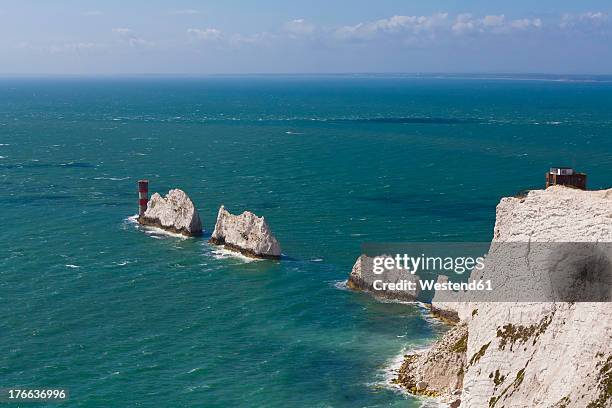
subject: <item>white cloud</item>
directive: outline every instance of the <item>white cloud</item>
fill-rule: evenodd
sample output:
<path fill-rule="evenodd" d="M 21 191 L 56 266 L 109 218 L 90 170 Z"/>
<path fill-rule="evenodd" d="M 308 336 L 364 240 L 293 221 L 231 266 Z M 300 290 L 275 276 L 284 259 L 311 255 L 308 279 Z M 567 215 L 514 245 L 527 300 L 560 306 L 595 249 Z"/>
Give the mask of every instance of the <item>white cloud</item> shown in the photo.
<path fill-rule="evenodd" d="M 99 16 L 105 14 L 101 11 L 97 10 L 89 10 L 91 11 L 86 11 L 82 14 L 85 16 Z"/>
<path fill-rule="evenodd" d="M 53 54 L 70 53 L 78 53 L 103 47 L 103 45 L 91 42 L 80 42 L 48 44 L 33 44 L 25 42 L 17 43 L 14 48 Z"/>
<path fill-rule="evenodd" d="M 510 22 L 510 26 L 513 28 L 519 29 L 540 28 L 542 27 L 542 22 L 540 18 L 536 18 L 532 19 L 524 18 L 525 19 L 520 19 L 514 20 Z"/>
<path fill-rule="evenodd" d="M 127 28 L 114 28 L 111 30 L 113 33 L 124 34 L 131 33 L 132 31 L 131 29 Z"/>
<path fill-rule="evenodd" d="M 588 12 L 581 15 L 581 18 L 584 19 L 596 22 L 604 22 L 608 20 L 608 16 L 606 13 L 600 12 Z"/>
<path fill-rule="evenodd" d="M 345 26 L 337 29 L 335 33 L 337 38 L 344 39 L 368 39 L 382 33 L 396 33 L 405 32 L 415 34 L 419 34 L 434 31 L 436 28 L 444 26 L 448 15 L 447 13 L 440 13 L 430 16 L 408 16 L 396 15 L 386 19 L 382 19 L 371 22 L 361 23 L 351 26 Z"/>
<path fill-rule="evenodd" d="M 264 32 L 248 35 L 236 34 L 231 37 L 230 40 L 231 45 L 236 46 L 248 45 L 267 46 L 271 45 L 278 38 L 276 35 Z"/>
<path fill-rule="evenodd" d="M 216 41 L 222 38 L 222 32 L 215 28 L 198 29 L 194 28 L 191 28 L 186 31 L 192 35 L 196 38 L 203 41 Z"/>
<path fill-rule="evenodd" d="M 464 14 L 459 14 L 456 18 L 455 22 L 451 28 L 454 33 L 460 34 L 473 31 L 477 29 L 477 22 L 473 18 L 472 14 L 468 13 L 462 13 Z"/>
<path fill-rule="evenodd" d="M 543 24 L 541 18 L 526 18 L 507 21 L 504 15 L 488 15 L 482 18 L 476 18 L 469 14 L 458 14 L 451 28 L 456 35 L 475 33 L 487 33 L 487 32 L 500 34 L 503 33 L 509 33 L 515 30 L 540 29 Z"/>
<path fill-rule="evenodd" d="M 609 14 L 599 11 L 597 12 L 587 12 L 580 14 L 564 14 L 561 19 L 560 26 L 562 28 L 570 28 L 578 26 L 588 27 L 589 26 L 595 26 L 593 27 L 601 26 L 607 23 L 609 19 Z"/>
<path fill-rule="evenodd" d="M 118 36 L 121 41 L 131 47 L 150 47 L 154 45 L 154 43 L 148 41 L 138 37 L 131 29 L 127 28 L 113 28 L 111 31 Z"/>
<path fill-rule="evenodd" d="M 304 19 L 294 19 L 284 24 L 283 28 L 288 33 L 293 36 L 308 35 L 312 34 L 315 30 L 315 26 L 306 22 Z"/>
<path fill-rule="evenodd" d="M 505 21 L 505 17 L 502 13 L 501 15 L 489 15 L 485 16 L 482 20 L 482 24 L 487 27 L 499 27 L 503 25 Z"/>
<path fill-rule="evenodd" d="M 83 51 L 90 50 L 97 47 L 97 44 L 90 42 L 79 42 L 75 43 L 68 43 L 62 44 L 58 46 L 50 46 L 48 50 L 52 53 L 73 52 L 79 52 Z"/>
<path fill-rule="evenodd" d="M 169 12 L 169 14 L 176 15 L 197 15 L 202 13 L 198 10 L 192 9 L 183 9 L 181 10 L 174 10 Z"/>

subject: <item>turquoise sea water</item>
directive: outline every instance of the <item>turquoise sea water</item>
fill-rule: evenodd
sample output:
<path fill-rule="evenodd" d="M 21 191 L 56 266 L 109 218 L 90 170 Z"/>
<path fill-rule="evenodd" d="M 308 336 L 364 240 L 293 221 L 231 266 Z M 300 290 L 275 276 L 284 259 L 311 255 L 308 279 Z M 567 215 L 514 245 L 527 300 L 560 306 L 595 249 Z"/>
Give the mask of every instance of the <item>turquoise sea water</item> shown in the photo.
<path fill-rule="evenodd" d="M 445 329 L 415 305 L 385 303 L 341 288 L 363 242 L 416 241 L 486 241 L 491 238 L 497 203 L 501 197 L 544 185 L 544 173 L 551 165 L 573 165 L 589 174 L 590 188 L 609 187 L 612 183 L 612 82 L 589 82 L 366 76 L 322 77 L 93 78 L 0 78 L 0 209 L 3 215 L 0 249 L 0 387 L 67 387 L 71 392 L 66 407 L 293 407 L 419 407 L 422 402 L 384 386 L 386 370 L 403 350 L 426 345 Z M 234 213 L 248 209 L 267 218 L 283 247 L 283 261 L 247 261 L 218 254 L 202 239 L 184 239 L 147 234 L 129 221 L 137 206 L 136 180 L 148 177 L 151 191 L 165 192 L 176 186 L 188 192 L 199 209 L 206 231 L 211 232 L 220 203 Z"/>

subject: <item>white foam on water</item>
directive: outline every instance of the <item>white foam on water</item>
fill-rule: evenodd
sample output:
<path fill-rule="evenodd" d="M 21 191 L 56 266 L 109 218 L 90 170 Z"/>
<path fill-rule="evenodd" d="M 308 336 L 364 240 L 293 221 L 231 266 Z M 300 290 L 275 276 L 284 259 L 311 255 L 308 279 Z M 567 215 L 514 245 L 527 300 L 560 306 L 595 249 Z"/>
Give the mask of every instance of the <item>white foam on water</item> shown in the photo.
<path fill-rule="evenodd" d="M 80 268 L 80 266 L 72 264 L 66 264 L 65 266 L 69 268 L 75 269 Z"/>
<path fill-rule="evenodd" d="M 161 239 L 164 237 L 171 237 L 183 239 L 187 239 L 188 237 L 182 234 L 170 232 L 158 227 L 140 225 L 140 226 L 146 234 L 154 238 Z"/>
<path fill-rule="evenodd" d="M 394 383 L 393 381 L 398 375 L 400 369 L 404 361 L 404 355 L 409 354 L 419 354 L 429 350 L 432 346 L 406 346 L 400 353 L 389 360 L 378 376 L 382 380 L 368 385 L 376 387 L 381 387 L 386 388 L 404 395 L 408 395 L 421 399 L 421 408 L 439 408 L 446 407 L 449 405 L 438 399 L 418 396 L 415 396 L 399 385 Z"/>
<path fill-rule="evenodd" d="M 128 224 L 133 224 L 137 230 L 141 230 L 147 235 L 155 239 L 163 239 L 166 237 L 171 237 L 185 239 L 190 238 L 184 235 L 167 231 L 158 227 L 141 225 L 137 220 L 139 215 L 128 216 L 125 220 Z"/>
<path fill-rule="evenodd" d="M 246 263 L 248 263 L 256 261 L 260 261 L 262 259 L 249 257 L 239 252 L 234 251 L 226 249 L 223 247 L 210 244 L 213 248 L 212 247 L 211 255 L 216 259 L 223 259 L 232 258 L 240 260 Z"/>
<path fill-rule="evenodd" d="M 92 179 L 97 180 L 106 180 L 117 181 L 121 181 L 130 179 L 130 177 L 125 177 L 121 178 L 115 177 L 95 177 Z"/>
<path fill-rule="evenodd" d="M 336 281 L 332 282 L 332 284 L 336 289 L 343 290 L 348 290 L 348 285 L 347 287 L 348 280 L 344 280 L 340 281 Z"/>

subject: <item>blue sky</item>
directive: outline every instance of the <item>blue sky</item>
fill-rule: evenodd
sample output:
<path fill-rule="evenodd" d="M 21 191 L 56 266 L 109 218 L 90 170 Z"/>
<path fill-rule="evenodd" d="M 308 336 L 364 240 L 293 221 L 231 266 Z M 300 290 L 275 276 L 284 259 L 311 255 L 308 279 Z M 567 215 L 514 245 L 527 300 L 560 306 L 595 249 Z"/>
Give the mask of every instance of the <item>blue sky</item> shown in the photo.
<path fill-rule="evenodd" d="M 323 0 L 295 1 L 262 0 L 256 1 L 115 1 L 65 1 L 0 0 L 0 74 L 77 74 L 174 73 L 200 74 L 219 73 L 312 73 L 379 72 L 565 73 L 612 74 L 612 1 L 514 1 L 510 2 L 476 1 Z"/>

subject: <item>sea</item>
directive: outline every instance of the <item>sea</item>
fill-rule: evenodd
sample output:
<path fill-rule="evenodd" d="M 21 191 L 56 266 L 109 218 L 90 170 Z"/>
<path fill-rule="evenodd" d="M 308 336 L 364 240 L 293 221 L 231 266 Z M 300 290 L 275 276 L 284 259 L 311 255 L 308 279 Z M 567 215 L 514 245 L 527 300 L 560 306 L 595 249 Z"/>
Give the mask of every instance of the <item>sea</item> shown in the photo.
<path fill-rule="evenodd" d="M 431 407 L 434 402 L 404 394 L 389 382 L 403 354 L 426 347 L 448 329 L 418 304 L 379 301 L 365 293 L 346 290 L 345 281 L 365 242 L 480 242 L 492 239 L 497 202 L 524 190 L 544 187 L 545 173 L 551 166 L 570 166 L 587 173 L 589 189 L 612 187 L 612 77 L 537 75 L 358 75 L 130 76 L 0 77 L 0 345 L 0 388 L 68 389 L 67 401 L 14 404 L 29 407 Z M 228 253 L 207 243 L 221 203 L 234 214 L 248 210 L 265 217 L 282 246 L 283 259 L 255 261 Z M 205 231 L 203 238 L 181 238 L 137 226 L 137 180 L 149 179 L 151 193 L 180 188 L 187 192 L 199 210 Z"/>

